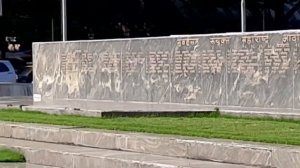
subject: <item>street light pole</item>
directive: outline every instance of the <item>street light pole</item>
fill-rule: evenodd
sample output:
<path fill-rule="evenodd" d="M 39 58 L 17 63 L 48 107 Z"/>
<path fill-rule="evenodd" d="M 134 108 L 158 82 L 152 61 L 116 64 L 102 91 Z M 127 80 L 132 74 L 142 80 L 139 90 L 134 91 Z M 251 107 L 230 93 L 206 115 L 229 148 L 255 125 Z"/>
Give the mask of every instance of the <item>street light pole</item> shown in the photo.
<path fill-rule="evenodd" d="M 245 0 L 241 0 L 241 31 L 244 32 L 246 31 L 246 5 Z"/>
<path fill-rule="evenodd" d="M 67 6 L 66 8 L 67 3 L 66 1 L 68 0 L 62 0 L 61 9 L 61 13 L 62 27 L 61 25 L 62 33 L 62 41 L 66 41 L 67 39 Z"/>

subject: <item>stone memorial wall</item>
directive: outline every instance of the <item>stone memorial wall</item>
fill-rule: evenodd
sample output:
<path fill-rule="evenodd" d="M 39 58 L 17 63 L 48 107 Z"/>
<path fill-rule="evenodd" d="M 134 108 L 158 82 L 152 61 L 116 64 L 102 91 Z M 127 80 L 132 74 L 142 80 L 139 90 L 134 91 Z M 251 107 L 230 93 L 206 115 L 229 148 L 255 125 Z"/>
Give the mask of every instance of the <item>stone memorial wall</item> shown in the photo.
<path fill-rule="evenodd" d="M 300 31 L 282 31 L 278 32 L 244 33 L 186 36 L 175 36 L 155 38 L 89 41 L 82 41 L 51 43 L 33 43 L 34 74 L 34 95 L 36 104 L 54 104 L 65 101 L 82 100 L 82 102 L 97 101 L 119 101 L 163 103 L 173 103 L 203 105 L 223 107 L 256 108 L 264 110 L 269 109 L 280 109 L 284 111 L 297 111 L 300 107 Z M 80 106 L 77 102 L 73 105 Z"/>

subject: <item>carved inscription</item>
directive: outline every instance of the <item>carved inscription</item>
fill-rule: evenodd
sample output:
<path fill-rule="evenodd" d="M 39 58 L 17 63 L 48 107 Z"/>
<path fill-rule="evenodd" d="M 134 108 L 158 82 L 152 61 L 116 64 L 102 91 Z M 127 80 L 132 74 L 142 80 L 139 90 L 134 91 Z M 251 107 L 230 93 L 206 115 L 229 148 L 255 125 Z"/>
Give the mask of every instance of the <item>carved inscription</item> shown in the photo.
<path fill-rule="evenodd" d="M 199 40 L 200 39 L 194 38 L 189 38 L 187 39 L 177 39 L 177 47 L 188 46 L 194 46 L 198 44 Z"/>
<path fill-rule="evenodd" d="M 164 51 L 153 51 L 148 53 L 142 52 L 110 53 L 93 53 L 86 50 L 76 50 L 66 53 L 61 54 L 61 69 L 62 73 L 76 73 L 84 71 L 93 71 L 96 69 L 95 65 L 99 66 L 111 72 L 117 71 L 122 67 L 121 71 L 127 73 L 140 72 L 143 67 L 148 74 L 157 74 L 167 78 L 170 72 L 177 74 L 215 73 L 221 73 L 227 64 L 230 73 L 254 73 L 258 71 L 262 73 L 271 74 L 285 74 L 290 68 L 291 58 L 298 60 L 300 34 L 283 34 L 281 38 L 283 38 L 271 43 L 271 38 L 267 35 L 261 35 L 243 36 L 234 41 L 232 37 L 220 37 L 202 38 L 189 38 L 177 39 L 176 44 L 176 48 L 173 56 L 170 56 L 170 52 Z"/>
<path fill-rule="evenodd" d="M 126 52 L 126 53 L 122 55 L 123 60 L 122 61 L 122 71 L 126 73 L 129 73 L 140 72 L 141 68 L 144 66 L 145 62 L 145 57 L 143 53 L 141 52 Z"/>
<path fill-rule="evenodd" d="M 290 59 L 289 55 L 290 51 L 290 45 L 285 42 L 294 41 L 300 41 L 300 35 L 292 35 L 288 34 L 283 36 L 283 40 L 276 44 L 271 45 L 269 36 L 267 35 L 241 36 L 241 48 L 225 48 L 222 46 L 231 44 L 231 37 L 219 37 L 209 38 L 210 49 L 201 49 L 200 51 L 196 51 L 188 45 L 182 45 L 182 44 L 187 44 L 186 39 L 178 40 L 177 48 L 175 55 L 175 67 L 174 69 L 175 73 L 193 73 L 199 71 L 196 69 L 201 69 L 203 73 L 220 73 L 227 62 L 231 73 L 254 73 L 258 71 L 262 73 L 274 74 L 277 73 L 281 74 L 286 73 L 290 66 Z M 199 39 L 197 43 L 201 43 Z M 197 62 L 197 65 L 194 63 Z"/>
<path fill-rule="evenodd" d="M 242 36 L 241 39 L 242 49 L 255 49 L 259 48 L 261 49 L 266 47 L 270 44 L 269 43 L 270 40 L 268 35 L 259 35 L 261 36 L 255 35 L 257 36 Z"/>
<path fill-rule="evenodd" d="M 150 74 L 161 74 L 163 78 L 168 78 L 169 74 L 169 67 L 170 69 L 169 60 L 169 52 L 166 52 L 158 51 L 156 52 L 150 52 L 148 56 L 148 64 L 147 73 Z"/>
<path fill-rule="evenodd" d="M 243 44 L 250 44 L 263 42 L 265 43 L 269 43 L 269 36 L 265 35 L 267 36 L 245 36 L 241 37 L 241 40 Z"/>
<path fill-rule="evenodd" d="M 267 73 L 271 74 L 278 73 L 285 73 L 289 68 L 289 61 L 290 63 L 289 54 L 289 48 L 284 48 L 274 47 L 272 48 L 264 49 L 264 72 Z"/>
<path fill-rule="evenodd" d="M 300 34 L 284 34 L 282 40 L 283 43 L 294 42 L 299 42 L 300 40 Z"/>
<path fill-rule="evenodd" d="M 221 73 L 221 71 L 222 67 L 225 62 L 225 56 L 223 55 L 221 50 L 203 50 L 201 54 L 202 60 L 201 58 L 198 62 L 200 68 L 201 66 L 203 74 L 204 73 Z"/>
<path fill-rule="evenodd" d="M 197 60 L 198 54 L 196 52 L 192 51 L 176 51 L 175 56 L 175 62 L 174 64 L 175 68 L 174 72 L 178 74 L 183 73 L 183 74 L 188 73 L 196 73 L 197 71 Z"/>
<path fill-rule="evenodd" d="M 259 64 L 258 59 L 259 61 L 259 57 L 256 52 L 255 52 L 251 49 L 244 49 L 236 50 L 238 49 L 233 49 L 228 51 L 227 50 L 228 55 L 231 55 L 230 68 L 232 73 L 237 73 L 241 72 L 246 73 L 253 73 L 257 71 L 258 70 L 262 71 L 261 67 L 262 68 Z"/>
<path fill-rule="evenodd" d="M 215 38 L 210 38 L 210 44 L 212 45 L 216 45 L 221 46 L 230 44 L 230 39 L 232 38 L 228 37 L 219 37 Z"/>
<path fill-rule="evenodd" d="M 89 71 L 93 70 L 94 64 L 94 58 L 98 55 L 95 53 L 89 53 L 88 51 L 84 50 L 75 50 L 74 52 L 70 52 L 65 54 L 61 54 L 61 70 L 63 74 L 70 73 L 77 73 L 80 71 L 78 70 L 85 71 Z"/>
<path fill-rule="evenodd" d="M 119 53 L 96 53 L 89 52 L 86 50 L 75 50 L 75 51 L 64 54 L 65 53 L 61 54 L 61 72 L 64 74 L 76 73 L 81 72 L 91 72 L 95 71 L 95 65 L 100 66 L 105 69 L 111 72 L 114 71 L 118 70 L 120 63 L 121 54 Z M 97 60 L 101 60 L 100 64 L 95 64 L 96 59 Z"/>
<path fill-rule="evenodd" d="M 120 67 L 121 61 L 121 53 L 109 53 L 105 52 L 107 53 L 102 53 L 100 54 L 100 58 L 103 68 L 104 68 L 109 71 L 112 72 L 118 71 Z"/>
<path fill-rule="evenodd" d="M 193 74 L 197 73 L 197 59 L 199 56 L 199 55 L 196 51 L 195 53 L 195 48 L 199 43 L 199 39 L 197 38 L 185 38 L 183 39 L 177 39 L 177 43 L 174 60 L 174 66 L 172 66 L 173 71 L 172 72 L 176 74 L 181 74 L 185 75 L 189 74 Z"/>
<path fill-rule="evenodd" d="M 233 50 L 229 51 L 228 54 L 231 55 L 231 65 L 230 63 L 231 72 L 236 73 L 254 73 L 257 71 L 264 73 L 270 74 L 274 74 L 277 73 L 282 74 L 286 72 L 289 68 L 289 61 L 290 63 L 289 54 L 290 48 L 284 47 L 280 46 L 282 45 L 277 45 L 277 47 L 268 48 L 262 49 L 260 53 L 255 52 L 253 49 Z"/>

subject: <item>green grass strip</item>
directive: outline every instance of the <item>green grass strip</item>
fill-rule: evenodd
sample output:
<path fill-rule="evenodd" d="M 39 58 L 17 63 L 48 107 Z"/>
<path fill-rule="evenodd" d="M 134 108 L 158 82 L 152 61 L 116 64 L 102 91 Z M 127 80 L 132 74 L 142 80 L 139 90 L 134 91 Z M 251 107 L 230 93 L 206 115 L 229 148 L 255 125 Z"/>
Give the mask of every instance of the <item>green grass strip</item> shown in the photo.
<path fill-rule="evenodd" d="M 12 150 L 6 149 L 0 149 L 0 162 L 25 162 L 25 157 L 20 153 Z"/>
<path fill-rule="evenodd" d="M 0 110 L 0 120 L 7 121 L 31 123 L 37 123 L 57 125 L 61 125 L 91 128 L 126 131 L 137 132 L 145 132 L 150 133 L 165 134 L 211 138 L 229 139 L 260 142 L 281 144 L 300 145 L 300 121 L 296 120 L 277 119 L 265 118 L 247 118 L 227 116 L 223 116 L 214 114 L 210 115 L 202 115 L 190 117 L 124 117 L 102 118 L 62 115 L 52 115 L 35 112 L 25 112 L 18 110 Z"/>

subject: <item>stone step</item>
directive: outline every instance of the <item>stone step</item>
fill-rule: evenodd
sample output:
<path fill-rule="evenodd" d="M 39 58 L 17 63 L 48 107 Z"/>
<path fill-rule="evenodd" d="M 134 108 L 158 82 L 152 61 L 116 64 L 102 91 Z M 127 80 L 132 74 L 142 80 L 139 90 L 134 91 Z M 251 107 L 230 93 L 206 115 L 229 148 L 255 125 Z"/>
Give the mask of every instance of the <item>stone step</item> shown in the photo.
<path fill-rule="evenodd" d="M 170 117 L 179 116 L 192 116 L 202 114 L 210 114 L 215 111 L 216 107 L 212 106 L 186 105 L 180 105 L 181 107 L 175 104 L 158 104 L 136 103 L 132 103 L 128 102 L 124 103 L 104 102 L 97 102 L 97 104 L 101 104 L 98 109 L 92 109 L 88 104 L 85 108 L 80 107 L 65 105 L 32 105 L 30 101 L 23 101 L 9 102 L 2 101 L 0 104 L 0 108 L 7 108 L 7 105 L 13 105 L 8 108 L 19 108 L 24 111 L 34 111 L 41 112 L 49 114 L 68 115 L 75 115 L 97 117 L 126 117 L 161 116 L 172 116 Z M 283 112 L 278 109 L 264 110 L 252 108 L 248 108 L 230 107 L 219 106 L 220 114 L 225 115 L 237 116 L 242 117 L 263 117 L 291 119 L 300 119 L 300 110 L 295 110 L 287 112 Z"/>
<path fill-rule="evenodd" d="M 99 168 L 97 167 L 106 168 L 220 168 L 218 167 L 227 168 L 246 168 L 250 166 L 213 162 L 180 158 L 146 154 L 133 152 L 129 152 L 92 148 L 75 146 L 32 141 L 20 140 L 8 138 L 0 138 L 0 147 L 12 148 L 20 151 L 24 154 L 28 163 L 32 164 L 58 167 L 63 168 Z"/>
<path fill-rule="evenodd" d="M 82 146 L 95 148 L 125 151 L 165 156 L 183 158 L 201 160 L 206 160 L 230 163 L 258 166 L 281 167 L 300 167 L 300 147 L 293 146 L 293 147 L 288 146 L 270 145 L 254 143 L 249 143 L 233 141 L 218 140 L 184 137 L 134 133 L 121 132 L 102 130 L 75 128 L 67 126 L 54 126 L 35 124 L 0 122 L 0 137 L 19 139 L 34 141 Z"/>
<path fill-rule="evenodd" d="M 159 104 L 141 103 L 121 102 L 116 104 L 115 102 L 89 102 L 85 107 L 73 105 L 68 105 L 68 103 L 64 103 L 63 105 L 46 105 L 48 106 L 43 105 L 39 106 L 40 105 L 35 105 L 23 106 L 22 109 L 24 111 L 35 111 L 42 112 L 50 114 L 78 115 L 84 116 L 101 117 L 130 117 L 135 116 L 133 117 L 150 116 L 191 116 L 201 114 L 209 114 L 213 112 L 215 107 L 205 107 L 199 108 L 199 106 L 170 104 Z M 102 108 L 91 108 L 97 105 Z M 78 102 L 79 105 L 83 103 Z"/>

